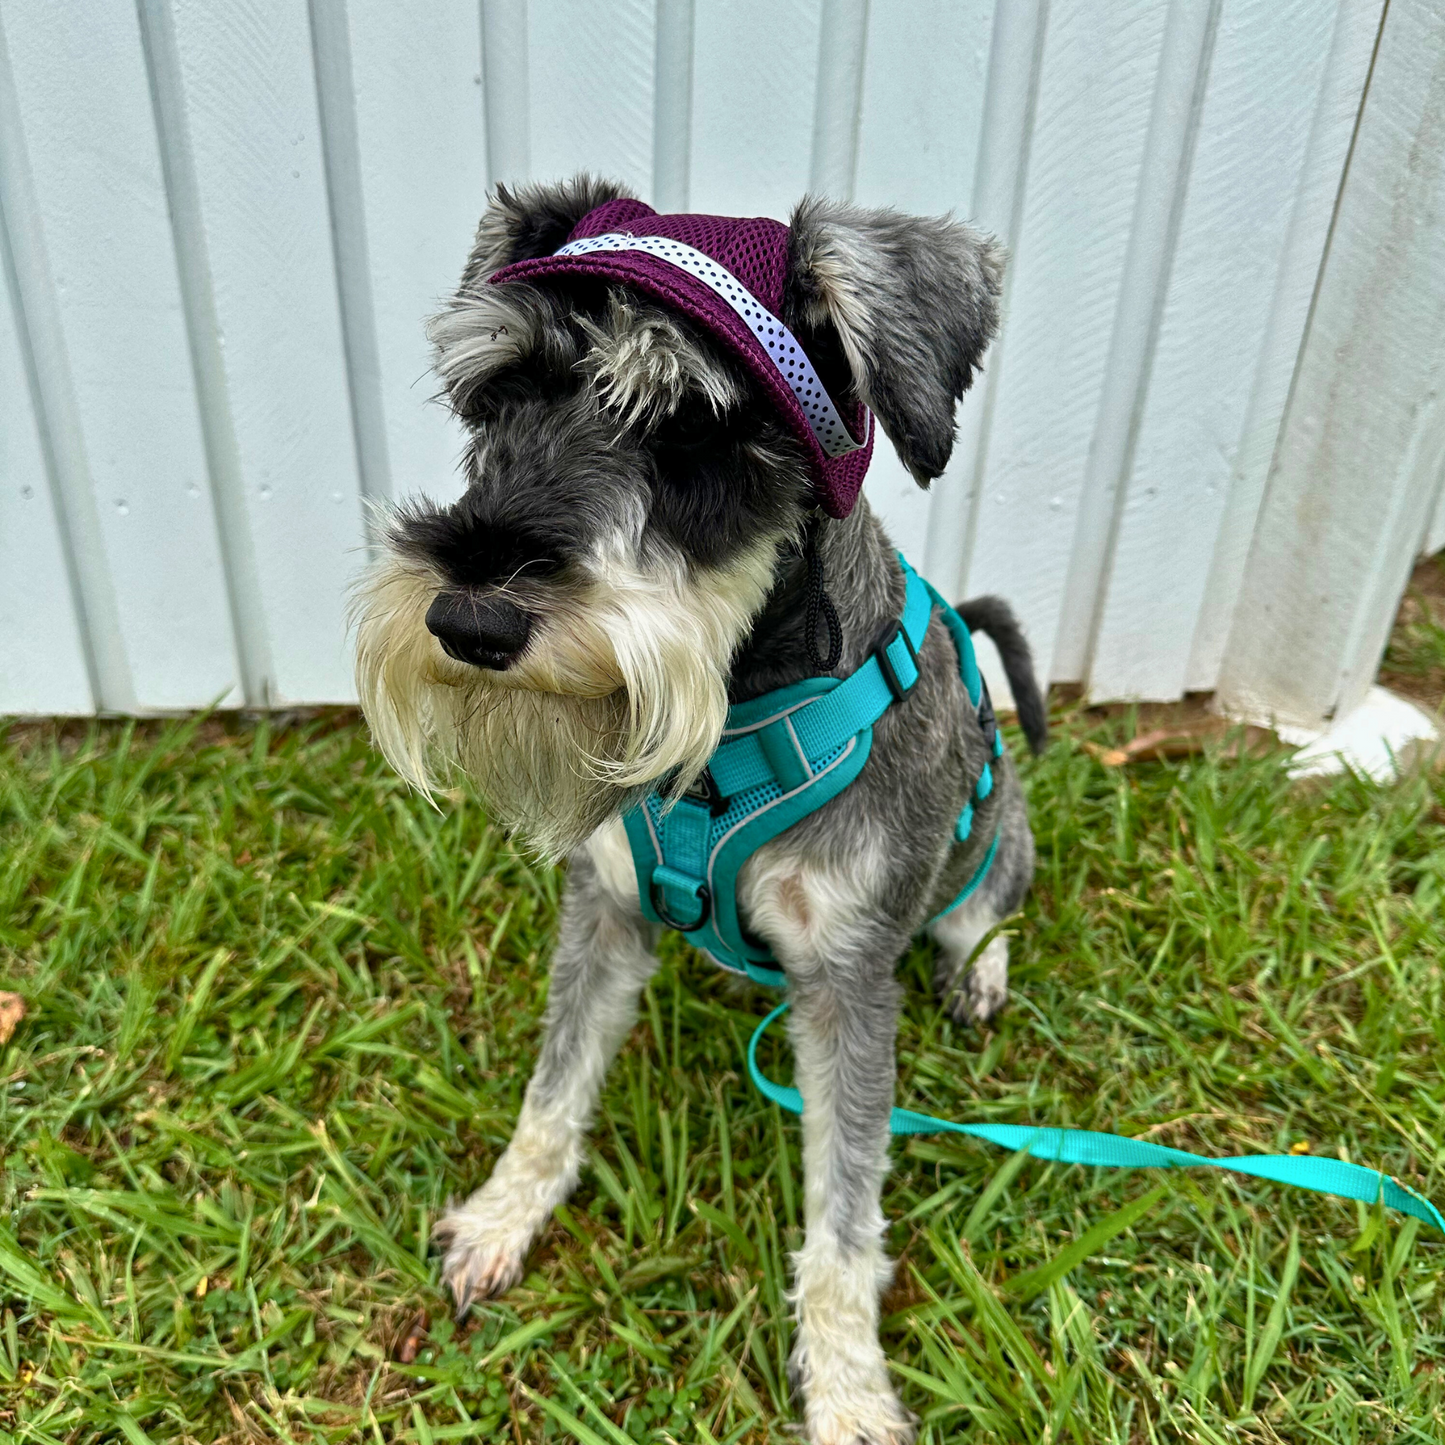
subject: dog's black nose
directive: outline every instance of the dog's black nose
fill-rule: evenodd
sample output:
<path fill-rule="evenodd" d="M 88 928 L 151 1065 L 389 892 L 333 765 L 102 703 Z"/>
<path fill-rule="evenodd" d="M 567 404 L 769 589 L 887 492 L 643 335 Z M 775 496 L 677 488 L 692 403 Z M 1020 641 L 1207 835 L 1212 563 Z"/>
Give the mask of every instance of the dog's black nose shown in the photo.
<path fill-rule="evenodd" d="M 458 592 L 442 592 L 437 595 L 426 613 L 426 625 L 449 656 L 461 662 L 488 669 L 504 670 L 526 645 L 530 634 L 530 619 L 527 613 L 505 598 L 498 596 L 477 598 Z"/>

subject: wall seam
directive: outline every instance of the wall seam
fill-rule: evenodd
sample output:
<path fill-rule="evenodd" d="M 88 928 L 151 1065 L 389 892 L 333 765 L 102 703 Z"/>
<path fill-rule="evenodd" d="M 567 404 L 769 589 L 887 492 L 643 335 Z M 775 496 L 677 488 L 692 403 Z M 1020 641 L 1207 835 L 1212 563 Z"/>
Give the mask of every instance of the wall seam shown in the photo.
<path fill-rule="evenodd" d="M 391 470 L 384 412 L 357 127 L 346 0 L 309 0 L 308 10 L 333 263 L 356 466 L 364 503 L 385 503 L 392 495 Z"/>
<path fill-rule="evenodd" d="M 690 186 L 695 0 L 657 0 L 655 38 L 653 137 L 653 205 L 662 213 L 687 211 Z"/>
<path fill-rule="evenodd" d="M 1000 238 L 1010 254 L 999 310 L 999 329 L 984 363 L 982 384 L 972 392 L 976 418 L 964 435 L 962 474 L 968 480 L 962 496 L 950 506 L 941 494 L 931 510 L 930 520 L 935 546 L 929 552 L 928 570 L 957 596 L 965 595 L 976 544 L 999 377 L 1006 341 L 1006 324 L 1016 269 L 1011 262 L 1019 247 L 1050 16 L 1050 0 L 1036 0 L 1029 39 L 1029 72 L 1021 106 L 1015 116 L 1019 134 L 1008 158 L 998 154 L 994 139 L 1000 117 L 996 92 L 1002 85 L 1006 58 L 999 32 L 1018 11 L 1009 9 L 1009 0 L 999 0 L 992 36 L 988 79 L 969 219 L 977 219 L 989 209 L 990 191 L 1000 185 L 995 172 L 1006 171 L 1010 188 L 1005 233 Z M 948 539 L 962 533 L 961 546 L 952 550 Z M 951 560 L 943 555 L 944 547 L 954 551 Z"/>
<path fill-rule="evenodd" d="M 82 651 L 96 711 L 135 712 L 134 686 L 119 624 L 118 603 L 107 557 L 69 369 L 67 350 L 55 300 L 4 30 L 0 24 L 0 240 L 6 284 L 11 286 L 20 343 L 74 607 L 80 627 Z"/>
<path fill-rule="evenodd" d="M 527 0 L 481 0 L 485 124 L 490 186 L 526 181 L 530 175 L 530 103 Z"/>
<path fill-rule="evenodd" d="M 43 399 L 38 386 L 18 280 L 15 273 L 2 206 L 0 206 L 0 281 L 9 295 L 26 382 L 34 413 L 39 444 L 56 527 L 68 594 L 77 620 L 81 654 L 93 711 L 97 708 L 100 689 L 96 662 L 86 623 L 84 601 L 79 582 L 77 564 L 56 475 L 56 467 L 45 418 Z"/>
<path fill-rule="evenodd" d="M 1210 0 L 1191 58 L 1192 86 L 1183 125 L 1176 130 L 1160 112 L 1171 86 L 1169 51 L 1181 25 L 1198 13 L 1194 0 L 1174 0 L 1166 25 L 1145 152 L 1111 337 L 1105 383 L 1080 510 L 1107 505 L 1107 524 L 1095 559 L 1086 555 L 1093 545 L 1089 532 L 1077 532 L 1060 620 L 1087 605 L 1090 619 L 1081 672 L 1087 686 L 1108 596 L 1109 584 L 1128 496 L 1130 478 L 1179 237 L 1223 0 Z M 1167 176 L 1168 207 L 1151 207 L 1151 193 L 1159 176 Z M 1127 395 L 1122 434 L 1111 436 L 1110 416 L 1119 412 Z M 1135 323 L 1133 313 L 1140 297 L 1147 297 L 1147 317 Z M 1149 216 L 1164 211 L 1157 237 Z M 1097 468 L 1092 464 L 1101 454 L 1104 459 Z"/>
<path fill-rule="evenodd" d="M 167 0 L 137 0 L 137 17 L 147 73 L 199 415 L 233 637 L 239 663 L 245 705 L 266 708 L 273 700 L 272 668 L 253 539 L 245 506 L 243 469 L 231 411 L 198 184 L 195 173 L 176 37 Z"/>
<path fill-rule="evenodd" d="M 869 5 L 868 0 L 826 0 L 821 11 L 809 179 L 809 192 L 845 202 L 852 201 L 856 173 Z"/>

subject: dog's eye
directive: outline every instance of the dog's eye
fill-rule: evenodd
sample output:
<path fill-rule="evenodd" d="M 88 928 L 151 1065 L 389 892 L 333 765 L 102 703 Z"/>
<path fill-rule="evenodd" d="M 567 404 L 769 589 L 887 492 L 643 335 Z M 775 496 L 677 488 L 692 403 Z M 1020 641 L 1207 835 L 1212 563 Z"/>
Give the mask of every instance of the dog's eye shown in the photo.
<path fill-rule="evenodd" d="M 653 427 L 650 438 L 651 444 L 661 463 L 668 459 L 681 460 L 725 447 L 731 442 L 733 429 L 729 413 L 719 414 L 706 407 L 687 407 L 663 418 Z"/>

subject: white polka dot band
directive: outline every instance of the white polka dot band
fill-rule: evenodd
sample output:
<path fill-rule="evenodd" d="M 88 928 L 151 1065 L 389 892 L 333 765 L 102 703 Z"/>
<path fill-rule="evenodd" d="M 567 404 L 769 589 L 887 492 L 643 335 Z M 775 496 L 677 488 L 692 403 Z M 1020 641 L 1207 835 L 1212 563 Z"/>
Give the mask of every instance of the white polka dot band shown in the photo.
<path fill-rule="evenodd" d="M 764 308 L 730 271 L 703 253 L 683 243 L 667 238 L 614 232 L 566 243 L 555 254 L 563 257 L 603 251 L 640 251 L 669 263 L 704 283 L 741 317 L 765 349 L 768 356 L 793 393 L 817 441 L 827 457 L 837 458 L 865 446 L 872 416 L 865 411 L 865 434 L 862 442 L 853 439 L 799 342 L 780 319 Z"/>

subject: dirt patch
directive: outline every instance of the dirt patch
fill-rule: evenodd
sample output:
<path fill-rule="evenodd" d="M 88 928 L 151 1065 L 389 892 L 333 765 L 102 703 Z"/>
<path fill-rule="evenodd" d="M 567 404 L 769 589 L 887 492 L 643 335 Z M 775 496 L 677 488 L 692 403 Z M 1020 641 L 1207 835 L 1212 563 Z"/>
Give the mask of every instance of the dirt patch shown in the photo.
<path fill-rule="evenodd" d="M 1123 766 L 1133 763 L 1178 758 L 1221 747 L 1232 755 L 1268 751 L 1280 745 L 1270 729 L 1243 726 L 1212 711 L 1212 693 L 1192 693 L 1175 702 L 1125 702 L 1089 705 L 1079 685 L 1054 685 L 1049 692 L 1051 725 L 1057 732 L 1075 735 L 1093 732 L 1095 737 L 1081 739 L 1081 745 L 1106 766 Z"/>
<path fill-rule="evenodd" d="M 279 709 L 266 714 L 250 710 L 215 711 L 194 722 L 190 740 L 191 747 L 238 745 L 252 746 L 257 721 L 264 715 L 274 736 L 298 727 L 313 726 L 317 737 L 353 726 L 360 718 L 359 708 L 343 705 L 327 705 L 308 708 Z M 63 757 L 73 757 L 90 743 L 100 725 L 128 721 L 115 714 L 99 718 L 83 717 L 0 718 L 4 744 L 21 756 L 40 750 L 53 748 Z M 187 713 L 136 719 L 133 723 L 133 746 L 140 748 L 154 743 L 170 727 L 188 722 Z"/>
<path fill-rule="evenodd" d="M 1440 714 L 1445 703 L 1445 553 L 1421 560 L 1415 568 L 1402 600 L 1379 675 L 1379 683 L 1415 702 L 1433 716 Z"/>

